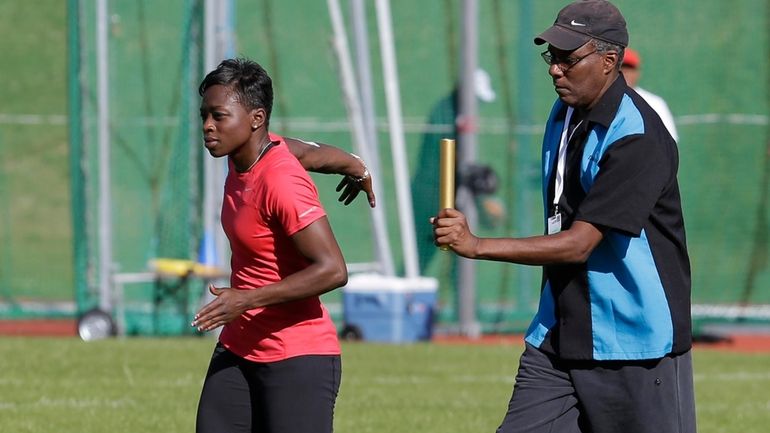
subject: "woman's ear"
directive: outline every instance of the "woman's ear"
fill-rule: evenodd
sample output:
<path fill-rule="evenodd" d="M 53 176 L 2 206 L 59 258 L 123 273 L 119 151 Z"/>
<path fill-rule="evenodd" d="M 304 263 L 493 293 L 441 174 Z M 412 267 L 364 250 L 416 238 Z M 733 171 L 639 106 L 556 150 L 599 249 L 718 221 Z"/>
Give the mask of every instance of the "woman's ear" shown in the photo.
<path fill-rule="evenodd" d="M 264 126 L 266 118 L 266 111 L 262 108 L 252 109 L 250 113 L 251 126 L 252 131 L 255 131 L 261 127 Z"/>

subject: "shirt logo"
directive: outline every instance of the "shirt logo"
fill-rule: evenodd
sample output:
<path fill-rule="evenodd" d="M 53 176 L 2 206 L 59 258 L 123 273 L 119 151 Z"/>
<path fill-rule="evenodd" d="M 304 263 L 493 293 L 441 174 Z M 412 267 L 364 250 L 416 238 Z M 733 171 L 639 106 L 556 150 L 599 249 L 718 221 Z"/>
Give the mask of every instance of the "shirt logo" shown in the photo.
<path fill-rule="evenodd" d="M 570 24 L 570 25 L 575 26 L 580 26 L 584 27 L 587 25 L 582 23 L 577 22 L 573 19 Z"/>
<path fill-rule="evenodd" d="M 317 209 L 317 206 L 312 206 L 312 207 L 305 211 L 298 215 L 300 219 L 306 216 Z"/>

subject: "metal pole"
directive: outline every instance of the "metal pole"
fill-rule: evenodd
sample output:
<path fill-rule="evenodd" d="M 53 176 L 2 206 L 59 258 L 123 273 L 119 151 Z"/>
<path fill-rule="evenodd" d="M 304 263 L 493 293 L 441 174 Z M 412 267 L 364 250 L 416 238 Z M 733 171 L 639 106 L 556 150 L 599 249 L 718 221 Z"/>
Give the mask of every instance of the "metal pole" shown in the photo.
<path fill-rule="evenodd" d="M 216 66 L 219 59 L 216 52 L 216 41 L 215 37 L 216 33 L 216 11 L 215 4 L 216 0 L 205 0 L 204 7 L 204 43 L 203 41 L 204 49 L 204 73 L 208 72 Z"/>
<path fill-rule="evenodd" d="M 528 153 L 534 136 L 528 130 L 522 133 L 517 133 L 518 153 L 514 166 L 516 179 L 515 184 L 519 186 L 518 202 L 514 205 L 519 235 L 533 233 L 534 225 L 528 209 L 532 192 L 525 186 L 535 173 L 528 164 L 529 157 Z M 531 38 L 519 38 L 517 50 L 517 71 L 518 83 L 517 112 L 520 125 L 532 125 L 534 121 L 533 114 L 534 110 L 533 83 L 532 76 L 528 72 L 532 68 Z M 529 312 L 538 306 L 532 304 L 533 300 L 533 288 L 537 287 L 538 271 L 533 267 L 523 267 L 519 266 L 519 284 L 517 300 L 520 311 Z M 518 29 L 519 34 L 526 35 L 534 34 L 533 24 L 534 20 L 533 0 L 523 0 L 518 3 L 520 7 Z"/>
<path fill-rule="evenodd" d="M 221 214 L 224 186 L 228 170 L 227 158 L 214 159 L 208 155 L 208 159 L 213 161 L 215 169 L 211 183 L 214 188 L 215 198 L 216 225 L 215 236 L 219 266 L 227 269 L 230 262 L 230 244 L 221 225 Z M 215 60 L 217 64 L 222 60 L 235 57 L 235 0 L 218 0 L 216 3 L 218 7 L 216 11 L 216 56 Z M 213 284 L 229 284 L 229 278 L 215 280 Z"/>
<path fill-rule="evenodd" d="M 201 256 L 214 259 L 216 263 L 207 263 L 224 268 L 228 261 L 229 245 L 220 224 L 220 215 L 226 170 L 226 160 L 220 160 L 210 157 L 207 151 L 203 148 L 204 156 L 204 171 L 203 226 L 204 230 L 202 252 Z M 234 50 L 232 32 L 234 15 L 232 0 L 223 5 L 221 1 L 213 0 L 205 0 L 204 7 L 204 59 L 203 66 L 205 74 L 216 68 L 220 61 L 231 55 Z"/>
<path fill-rule="evenodd" d="M 414 278 L 419 276 L 419 265 L 417 251 L 411 195 L 409 184 L 408 162 L 406 156 L 400 96 L 389 0 L 377 0 L 376 5 L 379 36 L 382 55 L 382 61 L 388 116 L 397 198 L 406 276 L 408 278 Z"/>
<path fill-rule="evenodd" d="M 373 90 L 369 50 L 368 29 L 364 0 L 350 0 L 353 41 L 358 77 L 358 86 L 363 125 L 367 143 L 372 152 L 370 165 L 374 166 L 379 172 L 379 161 L 376 123 L 375 116 Z"/>
<path fill-rule="evenodd" d="M 458 155 L 460 175 L 462 180 L 466 168 L 476 160 L 477 134 L 477 103 L 474 86 L 474 75 L 477 68 L 477 51 L 478 37 L 477 33 L 478 7 L 476 0 L 463 0 L 462 9 L 461 54 L 458 121 L 458 138 L 459 144 Z M 460 330 L 461 334 L 474 338 L 480 336 L 481 330 L 476 317 L 475 261 L 469 259 L 459 258 L 458 263 L 458 294 Z M 470 229 L 476 229 L 478 219 L 473 194 L 469 187 L 460 182 L 457 195 L 457 206 L 466 216 Z"/>
<path fill-rule="evenodd" d="M 216 163 L 203 147 L 200 151 L 204 153 L 203 160 L 203 235 L 199 260 L 209 265 L 221 266 L 224 262 L 220 262 L 215 234 L 218 228 L 216 223 L 220 217 L 216 203 L 216 194 L 214 181 L 216 169 Z M 216 51 L 214 0 L 206 0 L 204 4 L 204 12 L 203 69 L 202 73 L 206 74 L 214 68 L 218 59 Z"/>
<path fill-rule="evenodd" d="M 333 41 L 334 48 L 339 62 L 344 97 L 351 124 L 351 132 L 357 150 L 365 161 L 373 160 L 372 152 L 367 143 L 358 90 L 355 84 L 355 78 L 342 16 L 339 0 L 329 0 L 327 2 L 334 34 Z M 381 205 L 374 208 L 372 212 L 372 222 L 375 233 L 375 245 L 377 249 L 376 255 L 382 267 L 381 272 L 388 276 L 395 275 L 386 226 L 386 220 L 384 212 L 384 207 Z M 374 191 L 382 191 L 380 184 L 381 174 L 373 170 Z M 369 169 L 374 170 L 375 166 Z"/>
<path fill-rule="evenodd" d="M 112 245 L 112 211 L 110 160 L 110 125 L 108 76 L 109 78 L 108 57 L 108 24 L 109 20 L 107 0 L 97 0 L 96 7 L 96 34 L 97 66 L 97 104 L 99 183 L 99 205 L 98 209 L 99 219 L 99 308 L 109 313 L 112 309 L 112 272 L 113 268 Z"/>
<path fill-rule="evenodd" d="M 369 53 L 368 28 L 364 0 L 350 0 L 353 41 L 356 57 L 357 68 L 363 120 L 367 142 L 373 150 L 377 150 L 378 146 L 377 143 L 376 126 L 374 110 L 370 58 Z M 375 154 L 373 162 L 379 163 L 379 156 Z"/>
<path fill-rule="evenodd" d="M 376 123 L 369 51 L 368 30 L 364 0 L 351 0 L 351 17 L 353 33 L 353 40 L 356 56 L 360 95 L 360 105 L 365 139 L 364 143 L 370 150 L 367 163 L 374 172 L 382 174 L 380 162 Z M 375 226 L 381 229 L 375 231 L 375 255 L 384 275 L 394 276 L 395 272 L 384 213 L 385 206 L 384 194 L 380 194 L 378 201 L 380 209 L 373 217 L 376 222 Z M 379 174 L 375 180 L 379 183 Z"/>
<path fill-rule="evenodd" d="M 81 4 L 80 0 L 68 0 L 67 6 L 68 30 L 68 102 L 69 124 L 69 161 L 71 185 L 71 208 L 73 235 L 73 257 L 75 300 L 78 313 L 84 312 L 88 298 L 88 286 L 87 269 L 89 261 L 87 236 L 85 179 L 83 165 L 84 130 L 83 125 L 84 120 L 82 103 L 84 87 L 81 82 L 82 60 L 83 49 L 81 39 L 81 27 L 82 23 Z"/>

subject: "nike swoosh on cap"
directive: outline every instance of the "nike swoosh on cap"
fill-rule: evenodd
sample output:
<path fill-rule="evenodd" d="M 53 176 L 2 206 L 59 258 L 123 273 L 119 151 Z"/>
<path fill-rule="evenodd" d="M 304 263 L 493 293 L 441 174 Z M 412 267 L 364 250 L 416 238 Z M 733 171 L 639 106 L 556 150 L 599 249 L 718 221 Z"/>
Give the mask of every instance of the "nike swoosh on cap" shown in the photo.
<path fill-rule="evenodd" d="M 586 26 L 586 24 L 581 23 L 577 22 L 574 20 L 572 20 L 570 24 L 570 25 L 575 26 Z"/>

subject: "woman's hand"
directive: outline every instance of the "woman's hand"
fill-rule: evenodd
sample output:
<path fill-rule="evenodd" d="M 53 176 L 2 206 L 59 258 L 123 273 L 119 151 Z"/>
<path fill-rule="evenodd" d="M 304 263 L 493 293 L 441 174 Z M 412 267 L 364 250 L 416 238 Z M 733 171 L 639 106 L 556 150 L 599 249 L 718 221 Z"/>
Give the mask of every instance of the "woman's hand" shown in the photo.
<path fill-rule="evenodd" d="M 338 192 L 342 191 L 338 200 L 340 202 L 344 202 L 344 206 L 350 204 L 357 196 L 361 190 L 365 192 L 370 207 L 374 208 L 376 204 L 375 195 L 372 186 L 372 180 L 370 175 L 363 179 L 357 178 L 346 174 L 342 179 L 336 188 L 337 193 Z"/>
<path fill-rule="evenodd" d="M 218 288 L 210 284 L 209 289 L 210 293 L 216 297 L 215 299 L 200 309 L 195 315 L 191 325 L 201 332 L 209 331 L 224 325 L 237 318 L 250 308 L 248 300 L 249 291 L 235 289 L 227 287 Z"/>

